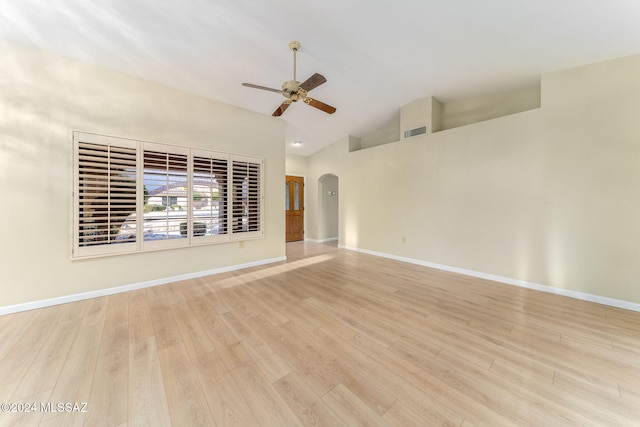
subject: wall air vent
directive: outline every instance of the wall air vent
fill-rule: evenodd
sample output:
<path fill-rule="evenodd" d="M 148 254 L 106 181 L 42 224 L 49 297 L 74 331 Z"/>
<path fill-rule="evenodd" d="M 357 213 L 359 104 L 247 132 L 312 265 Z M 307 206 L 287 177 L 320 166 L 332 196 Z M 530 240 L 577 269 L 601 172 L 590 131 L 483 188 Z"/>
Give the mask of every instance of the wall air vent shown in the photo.
<path fill-rule="evenodd" d="M 408 138 L 424 134 L 426 134 L 427 130 L 426 124 L 425 126 L 420 127 L 413 129 L 404 131 L 404 138 Z"/>

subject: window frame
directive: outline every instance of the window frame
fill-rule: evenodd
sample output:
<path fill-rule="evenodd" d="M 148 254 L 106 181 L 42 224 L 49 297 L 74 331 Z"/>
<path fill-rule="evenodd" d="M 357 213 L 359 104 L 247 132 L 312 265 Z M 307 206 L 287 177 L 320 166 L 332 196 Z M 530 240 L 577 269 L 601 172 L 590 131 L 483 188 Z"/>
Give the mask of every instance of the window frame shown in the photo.
<path fill-rule="evenodd" d="M 260 238 L 264 238 L 264 158 L 155 142 L 73 131 L 73 186 L 72 209 L 73 225 L 71 259 L 78 259 L 188 247 L 192 247 Z M 111 201 L 113 195 L 111 186 L 107 184 L 106 197 L 101 198 L 102 208 L 107 205 L 106 222 L 110 225 L 102 227 L 106 243 L 87 244 L 87 223 L 91 224 L 98 208 L 81 211 L 81 201 L 87 201 L 87 194 L 93 194 L 86 183 L 93 179 L 92 170 L 102 171 L 100 168 L 84 169 L 86 155 L 82 153 L 81 146 L 91 145 L 103 147 L 105 165 L 105 170 L 111 171 L 111 151 L 117 152 L 122 147 L 128 150 L 135 149 L 135 210 L 126 220 L 129 227 L 135 225 L 132 242 L 110 238 L 114 227 L 109 220 L 113 217 Z M 145 221 L 145 198 L 149 197 L 145 192 L 145 179 L 149 180 L 149 175 L 162 176 L 162 168 L 157 174 L 145 173 L 145 153 L 166 153 L 170 159 L 173 155 L 186 156 L 186 201 L 181 197 L 181 206 L 185 206 L 185 212 L 187 227 L 186 237 L 176 237 L 175 232 L 169 232 L 169 219 L 172 215 L 167 214 L 166 238 L 145 240 L 145 232 L 139 233 L 150 221 Z M 243 220 L 233 208 L 237 195 L 233 188 L 234 178 L 234 163 L 245 162 L 257 169 L 257 174 L 250 176 L 249 188 L 255 190 L 251 203 L 257 202 L 258 206 L 251 210 L 247 221 L 258 226 L 248 231 L 235 229 L 233 225 Z M 213 189 L 216 185 L 224 187 L 224 194 L 215 197 L 219 216 L 215 215 L 213 205 L 207 219 L 212 224 L 216 222 L 223 232 L 197 235 L 194 230 L 198 215 L 194 214 L 194 189 L 197 184 L 193 178 L 197 176 L 196 181 L 201 182 L 203 177 L 210 180 L 209 204 L 213 204 Z M 211 176 L 195 169 L 194 158 L 212 160 Z M 112 182 L 110 171 L 107 178 L 98 174 L 95 181 Z M 172 175 L 171 162 L 168 161 L 167 176 Z M 121 223 L 116 234 L 121 235 L 123 227 Z M 183 166 L 176 166 L 176 171 Z"/>

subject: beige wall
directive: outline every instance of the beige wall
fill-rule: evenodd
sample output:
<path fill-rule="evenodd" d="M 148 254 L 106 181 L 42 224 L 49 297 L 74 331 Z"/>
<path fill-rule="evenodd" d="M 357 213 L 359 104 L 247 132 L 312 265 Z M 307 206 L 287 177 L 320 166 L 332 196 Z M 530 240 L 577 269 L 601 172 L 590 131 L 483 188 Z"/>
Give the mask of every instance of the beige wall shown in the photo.
<path fill-rule="evenodd" d="M 319 193 L 318 198 L 318 240 L 322 241 L 333 240 L 337 240 L 339 232 L 339 191 L 339 181 L 338 177 L 332 174 L 327 174 L 320 177 L 317 184 Z"/>
<path fill-rule="evenodd" d="M 640 121 L 640 55 L 548 74 L 542 77 L 542 103 L 541 108 L 350 153 L 347 137 L 309 157 L 308 180 L 315 181 L 327 172 L 339 176 L 339 244 L 367 250 L 609 298 L 640 303 Z M 318 215 L 311 207 L 309 217 L 310 232 L 318 234 Z M 317 195 L 311 193 L 309 200 L 317 200 Z"/>
<path fill-rule="evenodd" d="M 283 186 L 285 169 L 284 124 L 281 120 L 247 111 L 48 53 L 2 42 L 0 60 L 0 183 L 3 204 L 0 210 L 0 260 L 2 267 L 0 307 L 166 278 L 197 272 L 279 258 L 285 255 L 284 237 Z M 70 262 L 72 165 L 72 129 L 265 157 L 265 239 L 232 243 Z"/>
<path fill-rule="evenodd" d="M 348 159 L 350 138 L 347 136 L 339 141 L 317 152 L 308 158 L 308 169 L 306 191 L 307 202 L 306 219 L 307 223 L 306 228 L 306 237 L 313 240 L 321 240 L 325 238 L 322 228 L 322 214 L 321 205 L 322 197 L 320 193 L 320 180 L 324 175 L 331 174 L 335 175 L 338 179 L 340 188 L 337 195 L 338 213 L 339 211 L 338 237 L 343 236 L 344 232 L 342 219 L 345 217 L 342 201 L 349 190 L 349 187 L 343 184 L 341 172 L 345 169 L 344 162 Z M 358 187 L 354 185 L 352 188 L 357 191 Z"/>
<path fill-rule="evenodd" d="M 540 107 L 540 87 L 531 87 L 472 99 L 455 101 L 442 104 L 441 119 L 440 125 L 442 130 L 444 130 L 505 116 L 530 110 L 535 109 Z"/>
<path fill-rule="evenodd" d="M 286 174 L 296 176 L 305 176 L 307 172 L 307 157 L 286 153 Z"/>
<path fill-rule="evenodd" d="M 398 110 L 392 114 L 392 116 L 381 122 L 379 127 L 374 130 L 363 135 L 360 138 L 358 149 L 363 149 L 368 148 L 397 141 L 400 139 L 400 111 Z"/>

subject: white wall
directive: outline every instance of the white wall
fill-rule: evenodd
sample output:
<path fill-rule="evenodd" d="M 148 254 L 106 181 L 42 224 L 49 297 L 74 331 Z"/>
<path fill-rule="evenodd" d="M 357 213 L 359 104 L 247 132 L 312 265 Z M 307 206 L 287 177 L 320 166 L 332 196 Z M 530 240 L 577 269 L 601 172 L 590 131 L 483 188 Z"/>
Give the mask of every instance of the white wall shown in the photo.
<path fill-rule="evenodd" d="M 284 121 L 240 109 L 52 54 L 2 42 L 0 60 L 0 185 L 3 203 L 0 209 L 0 261 L 2 265 L 0 307 L 149 281 L 230 266 L 280 258 L 285 256 L 283 207 L 284 203 L 283 185 L 285 168 Z M 265 239 L 234 243 L 70 262 L 72 168 L 72 130 L 77 130 L 260 156 L 265 158 Z"/>
<path fill-rule="evenodd" d="M 640 122 L 640 56 L 635 56 L 543 75 L 541 108 L 350 153 L 347 137 L 309 157 L 308 180 L 313 182 L 326 173 L 336 174 L 340 181 L 340 244 L 347 246 L 554 287 L 558 289 L 640 303 Z M 317 218 L 310 208 L 309 222 L 312 233 L 317 233 Z"/>

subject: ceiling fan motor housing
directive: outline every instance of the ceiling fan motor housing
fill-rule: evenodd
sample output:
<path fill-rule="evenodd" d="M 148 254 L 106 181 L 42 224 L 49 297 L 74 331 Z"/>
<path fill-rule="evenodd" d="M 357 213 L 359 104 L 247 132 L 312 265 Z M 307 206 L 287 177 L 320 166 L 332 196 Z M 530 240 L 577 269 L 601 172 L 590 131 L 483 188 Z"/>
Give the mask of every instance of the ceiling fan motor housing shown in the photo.
<path fill-rule="evenodd" d="M 293 80 L 283 83 L 282 88 L 282 93 L 285 97 L 290 99 L 295 102 L 306 97 L 307 93 L 305 90 L 300 88 L 300 82 Z"/>

